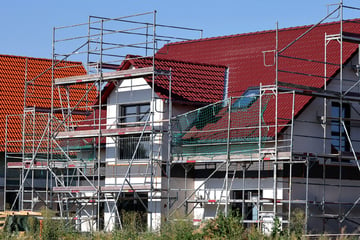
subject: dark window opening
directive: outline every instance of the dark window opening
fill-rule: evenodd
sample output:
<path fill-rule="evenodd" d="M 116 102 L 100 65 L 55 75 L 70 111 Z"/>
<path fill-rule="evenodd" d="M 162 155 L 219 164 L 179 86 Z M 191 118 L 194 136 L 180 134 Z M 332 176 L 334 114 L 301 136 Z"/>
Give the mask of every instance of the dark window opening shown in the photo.
<path fill-rule="evenodd" d="M 150 148 L 150 137 L 149 135 L 145 135 L 140 138 L 140 136 L 131 136 L 121 137 L 118 139 L 119 159 L 124 160 L 131 160 L 134 155 L 134 159 L 145 159 L 149 158 Z"/>
<path fill-rule="evenodd" d="M 256 204 L 258 196 L 258 191 L 256 190 L 245 190 L 244 193 L 244 200 L 243 197 L 243 190 L 233 190 L 235 191 L 231 191 L 231 198 L 232 202 L 231 207 L 233 212 L 237 212 L 241 214 L 241 215 L 244 214 L 245 215 L 241 217 L 245 220 L 258 220 L 257 217 L 258 208 L 257 208 Z M 250 202 L 246 200 L 251 200 L 251 202 Z M 241 212 L 244 210 L 244 213 Z M 243 205 L 244 202 L 244 207 Z"/>
<path fill-rule="evenodd" d="M 15 192 L 6 192 L 6 206 L 4 210 L 5 212 L 5 210 L 9 210 L 18 211 L 19 209 L 19 198 L 16 197 L 17 193 Z M 14 205 L 15 200 L 16 198 L 16 202 Z M 14 207 L 11 209 L 11 208 L 13 205 Z"/>
<path fill-rule="evenodd" d="M 336 154 L 340 152 L 349 152 L 350 150 L 350 144 L 343 125 L 340 121 L 340 116 L 341 116 L 345 124 L 346 129 L 349 135 L 350 135 L 350 121 L 348 120 L 350 117 L 350 104 L 346 103 L 342 103 L 342 111 L 340 109 L 340 103 L 336 102 L 332 102 L 331 116 L 333 119 L 331 122 L 331 153 Z M 341 111 L 341 115 L 340 112 Z"/>
<path fill-rule="evenodd" d="M 122 196 L 118 202 L 117 205 L 118 210 L 121 217 L 122 224 L 125 228 L 129 224 L 133 224 L 134 221 L 136 223 L 139 230 L 146 230 L 147 218 L 148 196 L 144 193 L 122 193 Z"/>

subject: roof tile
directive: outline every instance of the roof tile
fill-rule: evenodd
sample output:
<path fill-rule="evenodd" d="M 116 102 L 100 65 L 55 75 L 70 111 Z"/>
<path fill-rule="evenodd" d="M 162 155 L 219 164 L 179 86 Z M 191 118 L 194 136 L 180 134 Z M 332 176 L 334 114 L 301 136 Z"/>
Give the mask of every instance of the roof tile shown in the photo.
<path fill-rule="evenodd" d="M 24 92 L 25 80 L 29 81 L 35 78 L 37 79 L 28 85 L 27 101 L 26 106 L 33 106 L 47 108 L 51 108 L 51 87 L 52 75 L 51 70 L 45 71 L 52 68 L 52 59 L 47 59 L 24 57 L 5 55 L 0 55 L 0 128 L 4 130 L 0 132 L 0 151 L 4 151 L 5 145 L 5 140 L 6 116 L 9 115 L 23 114 L 24 102 Z M 86 74 L 84 67 L 78 62 L 64 62 L 58 64 L 59 68 L 54 71 L 54 77 L 58 78 L 76 75 L 82 75 Z M 14 116 L 8 117 L 7 136 L 8 141 L 22 139 L 22 120 Z M 72 97 L 71 101 L 73 106 L 85 92 L 85 88 L 78 87 L 72 93 Z M 18 150 L 21 145 L 19 141 L 17 143 L 13 143 L 11 148 L 7 151 Z M 54 105 L 60 107 L 59 97 L 56 95 Z M 91 93 L 89 98 L 95 99 L 95 94 Z M 63 67 L 70 66 L 67 68 Z"/>
<path fill-rule="evenodd" d="M 163 59 L 158 56 L 155 60 L 155 66 L 156 70 L 171 71 L 172 100 L 175 101 L 193 104 L 206 104 L 222 100 L 224 89 L 224 81 L 226 69 L 225 66 L 209 64 L 202 64 L 175 60 Z M 155 78 L 155 91 L 162 99 L 167 99 L 169 94 L 169 77 L 164 75 L 157 75 Z M 129 64 L 122 64 L 123 68 L 127 68 L 131 65 L 137 68 L 149 67 L 153 65 L 153 61 L 152 57 L 148 57 L 142 58 L 138 56 L 129 56 L 127 60 L 124 61 Z M 114 84 L 109 84 L 106 90 L 108 93 L 114 88 Z M 150 85 L 152 81 L 152 76 L 145 79 Z"/>
<path fill-rule="evenodd" d="M 226 66 L 229 68 L 229 96 L 240 96 L 249 87 L 259 86 L 260 84 L 267 85 L 275 83 L 275 66 L 269 67 L 264 66 L 264 58 L 263 51 L 271 50 L 275 49 L 276 39 L 276 30 L 267 31 L 195 40 L 167 44 L 156 54 L 164 59 L 177 60 L 211 64 Z M 340 34 L 340 28 L 339 22 L 334 22 L 319 25 L 280 54 L 283 55 L 299 58 L 309 59 L 317 61 L 324 61 L 325 43 L 324 34 Z M 315 87 L 323 87 L 325 81 L 320 77 L 315 77 L 324 75 L 324 64 L 313 62 L 309 62 L 296 60 L 289 58 L 279 57 L 279 69 L 284 71 L 299 72 L 306 75 L 279 72 L 278 81 L 288 82 Z M 279 30 L 279 49 L 282 49 L 310 28 L 312 26 L 303 26 Z M 331 63 L 340 64 L 339 44 L 334 40 L 327 45 L 327 62 Z M 343 25 L 343 30 L 347 32 L 360 33 L 360 19 L 345 21 Z M 343 43 L 343 64 L 357 51 L 358 44 Z M 312 97 L 296 95 L 295 115 L 299 114 L 302 109 L 308 104 Z M 280 118 L 290 118 L 291 109 L 284 105 L 278 112 Z M 337 73 L 339 67 L 335 65 L 327 65 L 328 80 Z M 264 117 L 268 121 L 274 118 L 274 112 L 272 107 L 272 103 L 270 103 Z M 274 56 L 270 54 L 266 60 L 270 63 Z M 288 99 L 284 99 L 284 102 L 291 102 L 290 95 Z"/>

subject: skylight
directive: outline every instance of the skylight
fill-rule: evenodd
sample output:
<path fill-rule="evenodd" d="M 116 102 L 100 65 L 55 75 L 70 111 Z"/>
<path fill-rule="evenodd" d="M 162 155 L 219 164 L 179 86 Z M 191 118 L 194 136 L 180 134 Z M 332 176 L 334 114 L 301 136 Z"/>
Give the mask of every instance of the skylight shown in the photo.
<path fill-rule="evenodd" d="M 239 109 L 249 108 L 257 99 L 259 96 L 259 89 L 247 89 L 244 93 L 240 98 L 236 100 L 232 106 L 232 108 Z"/>

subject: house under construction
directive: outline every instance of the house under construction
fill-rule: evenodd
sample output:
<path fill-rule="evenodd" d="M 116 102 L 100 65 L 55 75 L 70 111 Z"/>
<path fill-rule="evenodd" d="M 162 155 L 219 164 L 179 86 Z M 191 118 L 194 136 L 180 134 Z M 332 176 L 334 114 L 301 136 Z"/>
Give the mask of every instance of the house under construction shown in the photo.
<path fill-rule="evenodd" d="M 359 95 L 359 67 L 360 19 L 344 20 L 346 12 L 360 10 L 340 2 L 316 25 L 204 39 L 200 35 L 202 30 L 157 24 L 155 12 L 116 18 L 90 17 L 88 23 L 54 29 L 52 67 L 48 71 L 52 75 L 51 96 L 44 99 L 50 107 L 38 106 L 31 93 L 45 87 L 35 78 L 27 80 L 25 87 L 24 114 L 7 117 L 7 124 L 19 120 L 22 124 L 22 136 L 5 135 L 5 157 L 6 163 L 4 205 L 8 202 L 6 196 L 13 192 L 12 209 L 36 210 L 43 206 L 57 210 L 61 218 L 81 231 L 110 230 L 121 226 L 123 211 L 141 211 L 150 229 L 156 230 L 162 221 L 188 215 L 197 224 L 220 213 L 228 214 L 239 210 L 246 225 L 255 224 L 266 232 L 271 229 L 276 218 L 285 226 L 291 223 L 292 212 L 298 208 L 304 211 L 306 219 L 306 232 L 339 232 L 345 225 L 348 232 L 358 230 L 359 206 L 360 166 L 357 158 L 360 146 L 358 119 L 360 114 Z M 67 77 L 57 77 L 57 71 L 70 71 L 80 65 L 86 67 L 86 74 L 77 72 Z M 17 188 L 12 186 L 6 174 L 10 171 L 18 171 Z M 327 22 L 336 16 L 336 22 Z"/>

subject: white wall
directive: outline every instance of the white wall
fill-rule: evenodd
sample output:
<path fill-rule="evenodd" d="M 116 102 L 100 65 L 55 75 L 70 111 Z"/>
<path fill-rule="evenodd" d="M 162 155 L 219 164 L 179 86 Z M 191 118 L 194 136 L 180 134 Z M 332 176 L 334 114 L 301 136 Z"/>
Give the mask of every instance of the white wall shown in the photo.
<path fill-rule="evenodd" d="M 109 96 L 107 100 L 107 128 L 113 129 L 116 128 L 117 118 L 119 115 L 119 105 L 146 103 L 151 103 L 151 88 L 143 78 L 136 78 L 122 80 Z M 148 215 L 148 225 L 151 221 L 152 228 L 156 229 L 160 226 L 161 218 L 161 214 L 165 214 L 166 208 L 164 206 L 165 202 L 161 200 L 159 191 L 153 197 L 153 201 L 148 203 L 149 211 L 153 213 Z M 155 128 L 167 130 L 167 123 L 162 120 L 168 119 L 168 103 L 156 96 L 154 111 L 154 122 Z M 107 167 L 107 173 L 109 177 L 106 177 L 105 181 L 105 185 L 121 185 L 124 181 L 124 174 L 129 167 L 125 165 L 114 168 L 110 166 Z M 160 162 L 163 158 L 167 160 L 167 153 L 168 138 L 166 134 L 159 133 L 155 135 L 153 156 L 155 156 Z M 137 167 L 135 163 L 131 170 L 132 176 L 130 179 L 131 184 L 136 185 L 145 184 L 149 184 L 149 176 L 145 179 L 142 174 L 148 166 Z M 112 165 L 115 163 L 117 152 L 115 142 L 115 138 L 111 137 L 106 137 L 106 161 L 108 165 Z M 157 189 L 167 189 L 167 178 L 162 178 L 161 167 L 156 165 L 154 182 Z M 173 104 L 173 115 L 186 112 L 195 108 L 179 104 Z M 114 219 L 110 212 L 106 210 L 105 217 L 110 222 L 107 230 L 111 230 L 114 225 Z M 118 173 L 118 177 L 114 176 L 114 172 Z M 136 174 L 137 170 L 139 174 L 137 178 Z"/>
<path fill-rule="evenodd" d="M 199 187 L 199 191 L 194 194 L 194 199 L 205 200 L 204 204 L 197 206 L 194 211 L 194 219 L 198 219 L 205 220 L 212 218 L 216 216 L 217 206 L 218 203 L 205 202 L 211 200 L 221 201 L 221 205 L 220 211 L 224 211 L 224 207 L 226 199 L 226 192 L 222 190 L 225 185 L 225 179 L 217 178 L 212 178 L 205 182 L 205 178 L 200 179 L 198 178 L 194 180 L 194 187 L 195 189 Z M 245 191 L 252 191 L 255 193 L 257 193 L 259 187 L 258 178 L 246 178 L 244 184 L 242 178 L 236 178 L 232 181 L 229 177 L 229 190 L 231 185 L 231 191 L 238 190 L 243 190 L 243 184 L 245 187 Z M 269 178 L 262 178 L 260 182 L 261 195 L 259 199 L 273 199 L 274 195 L 273 186 L 273 177 Z M 277 199 L 279 200 L 283 199 L 282 179 L 278 179 L 278 183 Z M 266 217 L 262 213 L 258 213 L 263 217 Z M 273 214 L 269 217 L 273 220 Z M 251 199 L 253 200 L 257 199 L 254 194 L 255 199 Z M 280 204 L 277 208 L 281 208 Z M 266 206 L 262 210 L 266 210 Z"/>
<path fill-rule="evenodd" d="M 323 147 L 324 143 L 323 139 L 324 129 L 321 124 L 324 117 L 324 98 L 315 98 L 305 110 L 295 119 L 294 130 L 294 146 L 293 151 L 296 152 L 319 153 L 324 153 L 328 154 L 332 152 L 330 147 L 331 141 L 327 140 L 325 144 L 325 152 Z M 346 91 L 350 87 L 359 79 L 352 68 L 353 64 L 357 63 L 357 55 L 350 62 L 350 63 L 345 66 L 343 70 L 343 90 Z M 356 152 L 360 151 L 360 121 L 353 121 L 351 125 L 350 135 L 351 135 L 352 142 Z M 357 119 L 360 118 L 360 104 L 353 102 L 351 104 L 351 118 Z M 338 80 L 339 76 L 338 74 L 328 85 L 326 89 L 339 91 L 340 80 Z M 331 120 L 328 118 L 326 135 L 328 139 L 331 137 Z M 327 99 L 327 116 L 331 116 L 331 102 L 335 100 Z M 355 86 L 351 92 L 360 94 L 360 85 Z M 323 79 L 319 79 L 319 81 L 323 81 Z M 287 134 L 289 134 L 288 130 Z"/>

